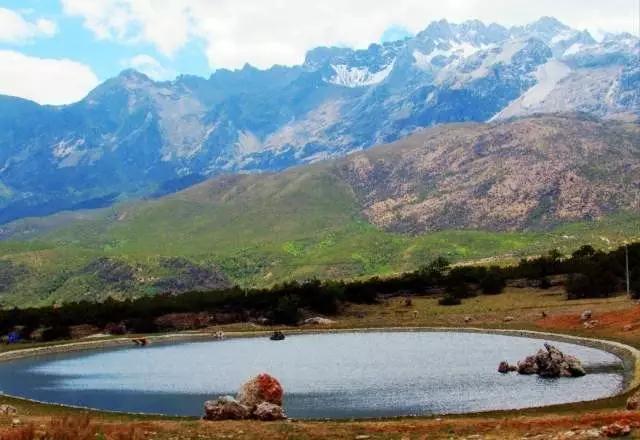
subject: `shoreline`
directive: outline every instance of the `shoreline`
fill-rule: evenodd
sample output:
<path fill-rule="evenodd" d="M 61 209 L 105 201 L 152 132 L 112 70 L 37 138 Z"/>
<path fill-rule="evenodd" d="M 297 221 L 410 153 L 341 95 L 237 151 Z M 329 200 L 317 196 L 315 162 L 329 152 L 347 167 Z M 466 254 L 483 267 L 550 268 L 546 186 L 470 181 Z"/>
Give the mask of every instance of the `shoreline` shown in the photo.
<path fill-rule="evenodd" d="M 481 333 L 517 337 L 523 337 L 551 342 L 555 341 L 580 345 L 604 351 L 614 355 L 622 361 L 623 371 L 623 385 L 621 390 L 605 398 L 524 408 L 521 410 L 533 410 L 591 403 L 620 397 L 640 387 L 640 350 L 628 345 L 616 341 L 529 330 L 440 327 L 381 327 L 379 328 L 342 329 L 321 328 L 307 329 L 293 329 L 284 331 L 289 335 L 356 333 L 394 332 Z M 118 337 L 113 339 L 86 340 L 56 344 L 48 346 L 21 349 L 0 353 L 0 362 L 8 362 L 16 360 L 62 353 L 70 353 L 115 348 L 133 347 L 133 340 L 137 337 Z M 26 402 L 55 407 L 109 414 L 191 420 L 195 417 L 183 416 L 174 416 L 165 414 L 126 412 L 40 401 L 19 396 L 5 394 L 0 391 L 0 396 Z M 169 344 L 212 341 L 217 340 L 214 332 L 194 332 L 190 333 L 174 333 L 144 337 L 152 344 Z M 494 413 L 506 413 L 519 410 L 508 409 L 473 412 L 462 414 L 432 414 L 377 418 L 365 418 L 357 420 L 390 420 L 406 418 L 426 418 L 453 415 L 457 416 L 464 415 L 475 416 Z M 257 330 L 255 331 L 240 331 L 225 333 L 225 339 L 268 337 L 273 332 L 269 330 Z"/>

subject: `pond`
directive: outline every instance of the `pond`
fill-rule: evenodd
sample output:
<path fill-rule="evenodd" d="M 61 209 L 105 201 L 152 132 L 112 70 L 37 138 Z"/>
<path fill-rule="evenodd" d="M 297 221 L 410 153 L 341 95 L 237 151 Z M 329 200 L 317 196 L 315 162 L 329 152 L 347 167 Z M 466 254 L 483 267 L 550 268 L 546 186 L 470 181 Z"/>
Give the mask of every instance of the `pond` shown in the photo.
<path fill-rule="evenodd" d="M 145 348 L 120 348 L 51 355 L 0 363 L 0 392 L 42 401 L 118 411 L 195 416 L 201 415 L 203 402 L 221 395 L 234 395 L 243 382 L 256 374 L 267 372 L 279 378 L 285 390 L 285 409 L 291 418 L 359 418 L 458 413 L 503 409 L 514 409 L 597 399 L 614 395 L 622 389 L 624 382 L 621 359 L 607 352 L 574 344 L 554 343 L 560 349 L 581 359 L 589 374 L 581 378 L 542 379 L 536 376 L 504 375 L 497 373 L 498 362 L 505 360 L 514 363 L 541 348 L 544 340 L 501 335 L 442 331 L 438 332 L 366 332 L 293 335 L 280 343 L 263 338 L 246 338 L 215 341 L 151 345 Z"/>

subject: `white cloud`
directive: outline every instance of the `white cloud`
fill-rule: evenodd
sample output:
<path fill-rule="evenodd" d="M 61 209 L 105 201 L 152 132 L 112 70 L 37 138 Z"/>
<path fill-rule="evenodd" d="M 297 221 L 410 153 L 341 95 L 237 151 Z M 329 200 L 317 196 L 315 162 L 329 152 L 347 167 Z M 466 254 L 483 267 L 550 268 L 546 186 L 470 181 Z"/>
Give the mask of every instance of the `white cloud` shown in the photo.
<path fill-rule="evenodd" d="M 146 54 L 139 54 L 128 60 L 127 60 L 122 63 L 124 67 L 136 69 L 137 71 L 141 72 L 155 80 L 169 80 L 175 78 L 176 72 L 163 66 L 160 62 L 151 56 Z"/>
<path fill-rule="evenodd" d="M 75 102 L 85 97 L 87 93 L 99 83 L 98 78 L 88 66 L 68 59 L 47 59 L 27 56 L 19 52 L 8 50 L 0 50 L 0 94 L 16 96 L 35 101 L 41 104 L 66 104 Z"/>
<path fill-rule="evenodd" d="M 21 43 L 36 37 L 50 37 L 56 34 L 57 30 L 57 26 L 53 21 L 41 18 L 33 22 L 27 20 L 19 13 L 9 9 L 4 8 L 0 8 L 0 42 L 9 43 Z"/>
<path fill-rule="evenodd" d="M 457 22 L 472 18 L 509 25 L 525 24 L 545 15 L 551 15 L 577 28 L 615 32 L 633 32 L 636 7 L 636 0 L 536 0 L 449 0 L 445 2 L 418 0 L 395 0 L 391 6 L 387 0 L 269 0 L 183 0 L 62 0 L 66 13 L 82 17 L 85 25 L 100 38 L 151 43 L 165 55 L 173 55 L 193 38 L 203 40 L 206 45 L 206 54 L 212 67 L 238 68 L 248 62 L 259 67 L 267 67 L 273 64 L 296 64 L 302 61 L 307 50 L 318 45 L 345 45 L 355 47 L 364 47 L 380 38 L 385 30 L 393 26 L 401 26 L 413 32 L 421 30 L 431 21 L 442 18 Z"/>

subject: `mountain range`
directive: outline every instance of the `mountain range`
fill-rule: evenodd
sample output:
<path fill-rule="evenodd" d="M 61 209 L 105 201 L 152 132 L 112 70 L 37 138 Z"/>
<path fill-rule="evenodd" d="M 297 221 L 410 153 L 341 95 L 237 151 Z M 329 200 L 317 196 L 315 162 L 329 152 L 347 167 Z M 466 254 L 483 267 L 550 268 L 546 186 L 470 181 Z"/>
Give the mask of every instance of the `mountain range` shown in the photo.
<path fill-rule="evenodd" d="M 208 79 L 186 75 L 169 82 L 157 82 L 130 69 L 96 87 L 83 101 L 65 106 L 44 106 L 14 97 L 0 96 L 0 223 L 67 210 L 105 207 L 131 199 L 161 197 L 221 174 L 279 171 L 294 166 L 334 158 L 400 139 L 424 128 L 446 123 L 504 121 L 540 113 L 584 113 L 609 120 L 636 121 L 640 113 L 640 41 L 630 34 L 608 35 L 598 42 L 588 32 L 571 29 L 553 18 L 543 18 L 529 25 L 509 28 L 472 20 L 458 25 L 438 20 L 410 39 L 373 45 L 363 50 L 321 47 L 309 51 L 302 65 L 259 70 L 249 66 L 237 71 L 218 70 Z M 622 189 L 619 181 L 607 188 L 586 186 L 569 194 L 557 172 L 569 179 L 589 179 L 561 162 L 547 165 L 539 163 L 532 168 L 553 180 L 540 182 L 535 174 L 515 175 L 500 190 L 478 175 L 469 176 L 483 181 L 477 203 L 496 203 L 505 208 L 499 215 L 470 205 L 455 214 L 452 225 L 501 229 L 521 228 L 532 223 L 537 215 L 543 223 L 560 219 L 595 217 L 629 203 L 623 196 L 603 193 Z M 366 218 L 384 229 L 415 232 L 444 227 L 442 214 L 473 190 L 425 163 L 409 184 L 387 185 L 384 180 L 351 182 Z M 401 170 L 351 162 L 341 171 L 346 182 L 363 173 L 386 178 Z M 517 188 L 531 182 L 555 211 L 531 214 L 531 201 L 519 199 Z M 464 169 L 464 157 L 438 157 L 437 150 L 448 146 L 432 144 L 434 165 Z M 493 157 L 497 133 L 474 146 L 475 152 Z M 427 196 L 434 185 L 449 193 L 448 202 Z M 502 155 L 518 154 L 519 145 L 507 132 L 505 142 L 517 151 L 500 150 Z M 586 200 L 578 217 L 572 200 Z M 565 199 L 560 203 L 550 191 L 560 191 Z M 620 162 L 606 172 L 620 172 Z M 440 173 L 436 182 L 430 173 Z"/>
<path fill-rule="evenodd" d="M 415 269 L 441 255 L 454 262 L 485 260 L 504 262 L 556 249 L 567 255 L 585 242 L 604 250 L 640 237 L 640 123 L 604 119 L 583 115 L 535 115 L 506 121 L 448 124 L 422 130 L 404 139 L 339 158 L 295 167 L 276 173 L 224 174 L 181 191 L 150 200 L 120 202 L 107 208 L 66 212 L 46 217 L 25 219 L 0 226 L 0 304 L 6 306 L 54 303 L 82 299 L 126 298 L 148 294 L 174 293 L 225 286 L 267 286 L 289 280 L 357 278 L 392 274 Z"/>

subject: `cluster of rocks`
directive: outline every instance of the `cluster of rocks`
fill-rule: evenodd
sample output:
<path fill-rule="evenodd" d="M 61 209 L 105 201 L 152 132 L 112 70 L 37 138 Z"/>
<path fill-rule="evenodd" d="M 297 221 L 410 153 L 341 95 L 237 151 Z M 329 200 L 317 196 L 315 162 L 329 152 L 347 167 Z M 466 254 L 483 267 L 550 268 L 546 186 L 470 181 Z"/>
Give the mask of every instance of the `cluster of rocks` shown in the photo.
<path fill-rule="evenodd" d="M 544 345 L 545 349 L 541 349 L 534 355 L 527 357 L 515 366 L 510 365 L 505 361 L 501 362 L 497 370 L 503 374 L 516 371 L 520 374 L 527 375 L 537 374 L 542 377 L 552 378 L 563 377 L 578 377 L 583 376 L 587 373 L 579 360 L 573 356 L 563 354 L 558 348 L 546 343 Z"/>
<path fill-rule="evenodd" d="M 591 318 L 593 318 L 593 314 L 591 310 L 586 310 L 581 313 L 581 314 L 580 318 L 585 329 L 592 329 L 598 326 L 600 322 L 597 320 Z"/>
<path fill-rule="evenodd" d="M 205 414 L 203 419 L 211 421 L 255 419 L 265 421 L 283 420 L 287 417 L 282 407 L 283 395 L 283 389 L 278 380 L 267 374 L 260 374 L 250 380 L 241 387 L 236 397 L 228 396 L 223 396 L 214 401 L 207 401 L 204 405 Z"/>
<path fill-rule="evenodd" d="M 17 410 L 14 406 L 6 404 L 2 404 L 1 406 L 0 404 L 0 416 L 13 416 L 17 415 Z"/>
<path fill-rule="evenodd" d="M 588 440 L 586 439 L 600 440 L 606 438 L 619 438 L 629 436 L 632 432 L 632 426 L 627 422 L 622 420 L 617 422 L 597 428 L 596 427 L 584 428 L 576 427 L 569 431 L 559 432 L 555 434 L 546 433 L 538 435 L 525 436 L 530 440 Z"/>

